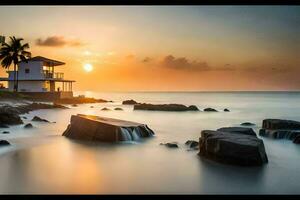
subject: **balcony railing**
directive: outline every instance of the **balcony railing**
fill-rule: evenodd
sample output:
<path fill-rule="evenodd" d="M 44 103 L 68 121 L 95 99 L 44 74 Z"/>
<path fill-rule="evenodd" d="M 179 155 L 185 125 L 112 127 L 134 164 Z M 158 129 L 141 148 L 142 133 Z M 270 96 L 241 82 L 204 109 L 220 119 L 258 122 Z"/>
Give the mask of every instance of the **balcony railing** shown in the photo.
<path fill-rule="evenodd" d="M 49 71 L 44 71 L 44 76 L 45 78 L 58 79 L 63 79 L 64 77 L 64 73 L 58 73 L 60 72 L 53 73 L 47 72 Z"/>

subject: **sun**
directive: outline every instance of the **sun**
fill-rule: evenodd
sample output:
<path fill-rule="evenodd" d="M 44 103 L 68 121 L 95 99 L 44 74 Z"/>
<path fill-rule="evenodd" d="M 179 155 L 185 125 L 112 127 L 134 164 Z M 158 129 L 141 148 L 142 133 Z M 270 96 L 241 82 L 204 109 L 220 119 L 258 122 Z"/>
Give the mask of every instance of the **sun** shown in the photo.
<path fill-rule="evenodd" d="M 86 72 L 91 72 L 93 70 L 93 66 L 91 64 L 87 63 L 86 65 L 85 63 L 83 67 Z"/>

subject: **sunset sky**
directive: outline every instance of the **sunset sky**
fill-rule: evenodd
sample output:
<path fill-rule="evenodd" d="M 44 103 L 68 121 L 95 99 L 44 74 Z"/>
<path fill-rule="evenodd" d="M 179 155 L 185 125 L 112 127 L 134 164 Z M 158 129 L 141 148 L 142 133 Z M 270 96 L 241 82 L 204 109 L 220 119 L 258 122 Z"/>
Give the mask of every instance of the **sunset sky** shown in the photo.
<path fill-rule="evenodd" d="M 0 35 L 21 37 L 30 44 L 30 50 L 34 56 L 42 56 L 66 62 L 66 66 L 60 66 L 55 69 L 65 73 L 65 78 L 76 80 L 74 90 L 109 91 L 150 91 L 247 90 L 300 90 L 300 6 L 152 6 L 50 6 L 0 6 Z M 93 70 L 88 72 L 84 67 L 85 63 L 93 66 Z M 0 69 L 0 76 L 6 76 L 5 69 Z"/>

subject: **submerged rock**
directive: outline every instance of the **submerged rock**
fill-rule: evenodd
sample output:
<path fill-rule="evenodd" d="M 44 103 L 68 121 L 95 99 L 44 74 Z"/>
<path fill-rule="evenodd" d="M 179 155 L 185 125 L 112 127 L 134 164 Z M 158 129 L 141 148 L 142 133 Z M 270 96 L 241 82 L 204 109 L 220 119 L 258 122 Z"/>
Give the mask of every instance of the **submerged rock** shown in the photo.
<path fill-rule="evenodd" d="M 76 104 L 72 104 L 72 107 L 78 107 L 78 105 Z"/>
<path fill-rule="evenodd" d="M 29 123 L 25 125 L 24 128 L 33 128 L 33 125 L 30 123 Z"/>
<path fill-rule="evenodd" d="M 71 115 L 71 121 L 67 128 L 63 134 L 63 136 L 74 139 L 82 140 L 99 141 L 106 142 L 129 141 L 135 141 L 145 137 L 150 137 L 154 135 L 154 133 L 147 125 L 134 122 L 127 121 L 116 119 L 96 116 L 78 114 L 78 115 Z"/>
<path fill-rule="evenodd" d="M 297 135 L 293 141 L 293 143 L 298 144 L 300 144 L 300 135 L 298 135 L 298 137 Z"/>
<path fill-rule="evenodd" d="M 90 106 L 90 108 L 94 108 L 94 106 Z"/>
<path fill-rule="evenodd" d="M 188 148 L 197 148 L 199 146 L 199 142 L 198 142 L 194 140 L 189 140 L 184 143 L 190 147 Z"/>
<path fill-rule="evenodd" d="M 2 134 L 9 134 L 11 132 L 7 131 L 3 131 Z"/>
<path fill-rule="evenodd" d="M 122 108 L 116 108 L 114 110 L 124 111 L 123 110 Z"/>
<path fill-rule="evenodd" d="M 265 136 L 270 137 L 277 139 L 283 139 L 283 138 L 291 140 L 295 139 L 296 137 L 300 135 L 300 122 L 292 120 L 272 119 L 264 119 L 262 125 L 262 129 L 260 129 L 259 133 L 261 136 Z"/>
<path fill-rule="evenodd" d="M 126 100 L 121 103 L 124 105 L 134 105 L 139 103 L 132 99 L 130 100 Z"/>
<path fill-rule="evenodd" d="M 219 131 L 232 133 L 236 133 L 248 135 L 256 136 L 256 134 L 252 128 L 238 127 L 223 127 L 216 130 Z"/>
<path fill-rule="evenodd" d="M 250 122 L 245 122 L 240 124 L 242 126 L 255 126 L 255 124 Z"/>
<path fill-rule="evenodd" d="M 111 110 L 105 107 L 100 110 L 104 111 L 108 111 Z"/>
<path fill-rule="evenodd" d="M 268 159 L 266 154 L 264 145 L 263 141 L 255 136 L 251 135 L 234 133 L 218 131 L 206 130 L 201 131 L 201 137 L 199 140 L 199 146 L 200 148 L 199 155 L 222 163 L 246 166 L 254 166 L 261 165 L 268 162 Z"/>
<path fill-rule="evenodd" d="M 206 108 L 202 111 L 209 112 L 219 112 L 215 109 L 211 108 Z"/>
<path fill-rule="evenodd" d="M 168 143 L 161 143 L 161 145 L 165 145 L 166 147 L 173 148 L 178 148 L 178 146 L 176 142 L 170 142 Z"/>
<path fill-rule="evenodd" d="M 11 144 L 6 140 L 0 140 L 0 146 L 4 146 L 9 145 Z"/>
<path fill-rule="evenodd" d="M 37 116 L 36 117 L 35 115 L 31 121 L 45 122 L 49 123 L 49 121 L 45 119 L 43 119 Z"/>
<path fill-rule="evenodd" d="M 192 105 L 187 107 L 187 106 L 180 104 L 148 104 L 144 103 L 142 104 L 138 104 L 134 105 L 134 110 L 142 110 L 159 111 L 199 111 L 199 110 L 196 106 Z"/>
<path fill-rule="evenodd" d="M 225 107 L 224 112 L 230 112 L 230 110 L 226 108 Z"/>

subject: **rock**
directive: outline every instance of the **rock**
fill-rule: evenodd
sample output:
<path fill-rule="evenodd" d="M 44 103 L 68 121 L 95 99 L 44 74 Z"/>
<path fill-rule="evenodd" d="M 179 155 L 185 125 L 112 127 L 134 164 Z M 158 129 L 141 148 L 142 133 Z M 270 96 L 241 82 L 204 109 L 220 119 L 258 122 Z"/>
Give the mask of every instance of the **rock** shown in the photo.
<path fill-rule="evenodd" d="M 296 137 L 295 138 L 293 141 L 293 143 L 298 144 L 300 144 L 300 135 L 299 135 Z"/>
<path fill-rule="evenodd" d="M 6 140 L 0 140 L 0 146 L 4 146 L 9 145 L 11 144 Z"/>
<path fill-rule="evenodd" d="M 28 118 L 24 116 L 21 118 L 26 119 Z"/>
<path fill-rule="evenodd" d="M 262 125 L 262 130 L 261 128 L 258 135 L 270 137 L 277 139 L 281 139 L 286 138 L 284 139 L 294 140 L 299 134 L 300 136 L 300 122 L 292 120 L 272 119 L 264 119 Z"/>
<path fill-rule="evenodd" d="M 215 109 L 211 108 L 205 108 L 204 111 L 207 112 L 219 112 Z"/>
<path fill-rule="evenodd" d="M 24 128 L 33 128 L 33 125 L 30 123 L 29 123 L 25 125 Z"/>
<path fill-rule="evenodd" d="M 196 106 L 192 105 L 188 107 L 184 105 L 180 104 L 148 104 L 144 103 L 142 104 L 138 104 L 134 105 L 134 110 L 142 110 L 159 111 L 198 111 L 198 108 Z"/>
<path fill-rule="evenodd" d="M 123 110 L 122 108 L 116 108 L 114 110 L 124 111 Z"/>
<path fill-rule="evenodd" d="M 100 110 L 104 111 L 108 111 L 111 110 L 105 107 Z"/>
<path fill-rule="evenodd" d="M 72 104 L 72 107 L 78 107 L 78 105 L 76 104 Z"/>
<path fill-rule="evenodd" d="M 240 124 L 242 126 L 255 126 L 255 124 L 250 122 L 245 122 Z"/>
<path fill-rule="evenodd" d="M 90 106 L 90 108 L 94 108 L 94 106 Z"/>
<path fill-rule="evenodd" d="M 12 125 L 23 124 L 23 121 L 22 120 L 17 113 L 11 110 L 6 110 L 2 108 L 4 107 L 1 107 L 0 110 L 0 121 L 1 127 L 2 125 L 5 129 L 6 127 L 6 125 Z"/>
<path fill-rule="evenodd" d="M 164 143 L 166 144 L 161 143 L 167 147 L 172 148 L 178 148 L 178 146 L 176 142 L 172 142 L 168 143 Z"/>
<path fill-rule="evenodd" d="M 9 134 L 11 132 L 7 131 L 3 131 L 2 134 Z"/>
<path fill-rule="evenodd" d="M 199 146 L 199 142 L 193 140 L 189 140 L 184 143 L 190 147 L 188 148 L 195 148 Z"/>
<path fill-rule="evenodd" d="M 84 95 L 80 95 L 80 96 L 73 97 L 71 98 L 67 98 L 59 99 L 55 100 L 55 103 L 66 104 L 77 104 L 94 103 L 102 103 L 111 102 L 113 101 L 109 101 L 102 99 L 98 99 L 82 96 Z"/>
<path fill-rule="evenodd" d="M 262 128 L 267 129 L 294 129 L 292 130 L 299 129 L 300 131 L 300 122 L 292 120 L 273 119 L 272 119 L 264 119 L 262 124 Z"/>
<path fill-rule="evenodd" d="M 246 166 L 257 166 L 269 162 L 266 154 L 264 145 L 263 141 L 255 136 L 251 135 L 233 133 L 217 131 L 207 130 L 203 130 L 201 133 L 201 137 L 199 140 L 199 155 L 222 163 Z"/>
<path fill-rule="evenodd" d="M 230 112 L 230 110 L 226 108 L 225 107 L 224 112 Z"/>
<path fill-rule="evenodd" d="M 31 121 L 45 122 L 49 123 L 49 121 L 45 119 L 43 119 L 37 116 L 36 117 L 35 115 Z"/>
<path fill-rule="evenodd" d="M 147 125 L 134 122 L 126 121 L 117 119 L 102 117 L 87 115 L 78 114 L 78 115 L 71 115 L 71 121 L 68 127 L 62 135 L 73 139 L 83 140 L 98 141 L 106 142 L 129 141 L 135 141 L 146 137 L 150 137 L 154 135 L 154 133 Z"/>
<path fill-rule="evenodd" d="M 5 124 L 1 124 L 0 122 L 0 128 L 9 128 L 9 126 Z"/>
<path fill-rule="evenodd" d="M 256 136 L 256 134 L 252 128 L 238 127 L 223 127 L 216 130 L 219 131 L 232 133 L 236 133 L 248 135 Z"/>
<path fill-rule="evenodd" d="M 135 102 L 137 101 L 130 99 L 132 100 L 126 100 L 121 103 L 124 105 L 134 105 L 139 103 L 137 102 Z"/>

